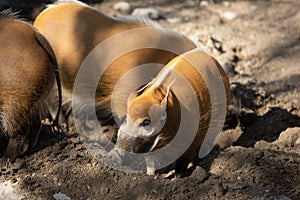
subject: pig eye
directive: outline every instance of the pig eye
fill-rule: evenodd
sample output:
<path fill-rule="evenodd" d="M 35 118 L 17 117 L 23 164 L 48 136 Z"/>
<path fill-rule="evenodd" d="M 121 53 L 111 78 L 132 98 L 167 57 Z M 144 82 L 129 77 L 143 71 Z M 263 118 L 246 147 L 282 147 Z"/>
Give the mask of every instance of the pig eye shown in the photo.
<path fill-rule="evenodd" d="M 139 125 L 144 127 L 150 125 L 151 121 L 148 119 L 146 119 Z"/>

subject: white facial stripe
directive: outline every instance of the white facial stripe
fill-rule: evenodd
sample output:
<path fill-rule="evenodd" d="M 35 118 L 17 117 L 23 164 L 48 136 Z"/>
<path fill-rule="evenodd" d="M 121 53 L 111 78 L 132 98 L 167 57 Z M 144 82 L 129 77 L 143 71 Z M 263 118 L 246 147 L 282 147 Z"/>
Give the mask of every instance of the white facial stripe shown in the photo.
<path fill-rule="evenodd" d="M 119 129 L 119 133 L 120 131 L 124 134 L 128 135 L 132 137 L 137 137 L 136 132 L 138 131 L 137 126 L 134 125 L 134 121 L 133 123 L 131 119 L 128 115 L 127 118 L 127 122 L 125 123 L 124 121 L 123 123 L 120 127 Z"/>
<path fill-rule="evenodd" d="M 126 119 L 123 123 L 120 127 L 118 133 L 118 137 L 123 137 L 119 134 L 127 135 L 131 137 L 153 137 L 159 134 L 164 126 L 166 122 L 167 115 L 166 111 L 164 107 L 158 104 L 155 104 L 150 107 L 149 111 L 149 115 L 151 123 L 147 126 L 143 126 L 139 125 L 146 119 L 142 118 L 136 120 L 132 120 L 128 114 Z"/>
<path fill-rule="evenodd" d="M 120 127 L 118 133 L 118 137 L 122 137 L 120 135 L 121 131 L 123 135 L 124 134 L 125 134 L 132 137 L 151 137 L 156 135 L 157 134 L 155 128 L 151 125 L 148 126 L 150 127 L 141 127 L 139 122 L 130 122 L 132 121 L 128 116 L 127 118 L 127 123 L 123 122 L 123 123 Z M 139 121 L 141 121 L 140 119 Z"/>

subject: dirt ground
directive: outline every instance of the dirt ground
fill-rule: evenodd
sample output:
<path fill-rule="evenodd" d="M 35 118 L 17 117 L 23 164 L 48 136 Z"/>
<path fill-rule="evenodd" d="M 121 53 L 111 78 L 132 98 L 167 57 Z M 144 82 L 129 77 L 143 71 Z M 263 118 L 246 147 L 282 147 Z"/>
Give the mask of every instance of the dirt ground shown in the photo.
<path fill-rule="evenodd" d="M 230 76 L 230 81 L 239 83 L 236 92 L 241 99 L 241 112 L 238 118 L 238 123 L 235 128 L 229 127 L 223 132 L 219 142 L 220 146 L 215 148 L 209 155 L 199 161 L 197 166 L 189 170 L 189 174 L 184 178 L 178 178 L 166 179 L 158 175 L 152 176 L 144 174 L 132 174 L 111 169 L 91 156 L 76 134 L 65 136 L 50 134 L 49 127 L 45 126 L 37 149 L 0 169 L 0 184 L 8 180 L 13 187 L 13 192 L 18 196 L 8 196 L 12 199 L 137 199 L 279 199 L 300 199 L 300 13 L 300 1 L 296 0 L 236 1 L 209 1 L 200 5 L 195 5 L 195 1 L 164 0 L 140 1 L 129 0 L 131 7 L 149 7 L 154 8 L 159 12 L 160 16 L 157 22 L 163 27 L 169 28 L 185 34 L 202 45 L 218 59 Z M 118 0 L 100 2 L 94 6 L 112 15 L 121 14 L 112 7 Z M 4 190 L 0 191 L 0 199 L 9 199 Z"/>

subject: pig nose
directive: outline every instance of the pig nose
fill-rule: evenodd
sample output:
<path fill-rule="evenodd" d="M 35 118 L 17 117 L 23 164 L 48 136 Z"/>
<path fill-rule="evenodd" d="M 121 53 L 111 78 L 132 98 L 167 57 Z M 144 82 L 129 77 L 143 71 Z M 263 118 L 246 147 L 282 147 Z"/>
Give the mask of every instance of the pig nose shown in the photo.
<path fill-rule="evenodd" d="M 129 135 L 124 132 L 123 132 L 119 130 L 119 137 L 118 135 L 116 146 L 126 151 L 130 152 L 134 152 L 134 147 L 136 144 L 136 138 Z"/>

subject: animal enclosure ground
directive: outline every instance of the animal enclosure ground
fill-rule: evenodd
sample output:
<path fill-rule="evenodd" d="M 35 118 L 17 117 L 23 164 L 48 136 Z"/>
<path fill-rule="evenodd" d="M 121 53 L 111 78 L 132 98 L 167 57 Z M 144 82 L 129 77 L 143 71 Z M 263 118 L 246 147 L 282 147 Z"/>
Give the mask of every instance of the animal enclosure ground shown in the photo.
<path fill-rule="evenodd" d="M 185 34 L 202 45 L 218 59 L 230 76 L 230 81 L 239 83 L 236 93 L 241 99 L 242 111 L 236 128 L 229 128 L 223 132 L 219 143 L 223 146 L 215 148 L 207 157 L 200 160 L 197 166 L 189 171 L 188 177 L 175 179 L 165 179 L 160 176 L 152 176 L 141 174 L 131 174 L 117 171 L 106 166 L 92 157 L 81 142 L 76 133 L 66 136 L 54 135 L 50 133 L 49 128 L 45 126 L 36 151 L 17 159 L 15 163 L 0 168 L 0 183 L 10 180 L 15 194 L 19 195 L 26 199 L 53 199 L 64 194 L 72 199 L 226 199 L 300 199 L 300 53 L 300 2 L 296 0 L 234 1 L 224 1 L 213 4 L 210 0 L 206 6 L 202 1 L 202 6 L 195 6 L 195 0 L 182 1 L 178 0 L 172 1 L 163 0 L 159 1 L 137 1 L 129 0 L 131 7 L 149 7 L 157 9 L 161 16 L 158 22 L 162 27 L 166 27 Z M 118 0 L 100 2 L 94 6 L 109 14 L 116 15 L 120 13 L 112 8 Z"/>

